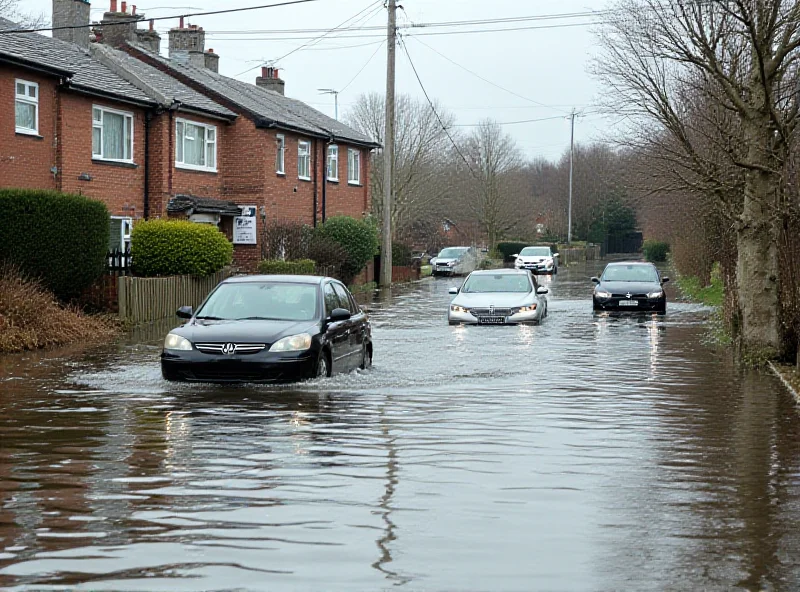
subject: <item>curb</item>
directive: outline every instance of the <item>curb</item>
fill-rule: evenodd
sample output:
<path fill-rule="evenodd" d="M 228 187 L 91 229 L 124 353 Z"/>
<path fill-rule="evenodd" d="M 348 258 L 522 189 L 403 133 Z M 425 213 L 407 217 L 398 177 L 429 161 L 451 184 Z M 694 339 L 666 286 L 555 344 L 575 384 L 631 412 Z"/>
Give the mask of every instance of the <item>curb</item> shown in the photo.
<path fill-rule="evenodd" d="M 769 366 L 772 371 L 780 380 L 786 388 L 793 396 L 796 402 L 800 405 L 800 395 L 797 391 L 786 379 L 781 372 L 773 362 L 769 362 Z"/>

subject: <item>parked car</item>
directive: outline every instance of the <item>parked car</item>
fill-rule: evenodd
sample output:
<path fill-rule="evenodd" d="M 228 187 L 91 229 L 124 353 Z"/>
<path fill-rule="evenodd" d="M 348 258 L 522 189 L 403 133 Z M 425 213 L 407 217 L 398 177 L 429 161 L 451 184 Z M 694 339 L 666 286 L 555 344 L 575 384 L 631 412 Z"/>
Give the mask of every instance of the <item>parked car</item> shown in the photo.
<path fill-rule="evenodd" d="M 525 248 L 518 254 L 513 255 L 516 269 L 527 269 L 534 273 L 558 274 L 558 253 L 552 253 L 550 246 L 530 246 Z"/>
<path fill-rule="evenodd" d="M 449 247 L 442 250 L 431 262 L 433 275 L 465 275 L 476 269 L 477 265 L 477 255 L 476 250 L 472 247 Z"/>
<path fill-rule="evenodd" d="M 218 285 L 196 312 L 189 307 L 180 308 L 177 314 L 188 322 L 167 334 L 161 358 L 162 376 L 169 381 L 219 382 L 251 382 L 284 381 L 329 376 L 333 374 L 372 367 L 373 346 L 370 321 L 343 284 L 332 278 L 303 276 L 247 276 L 228 279 Z"/>
<path fill-rule="evenodd" d="M 598 311 L 651 311 L 665 314 L 667 301 L 663 285 L 669 281 L 669 277 L 661 277 L 657 268 L 652 263 L 640 262 L 615 262 L 608 264 L 600 278 L 593 277 L 592 282 L 596 283 L 593 296 L 593 310 Z"/>
<path fill-rule="evenodd" d="M 538 324 L 547 316 L 547 288 L 539 287 L 536 278 L 526 270 L 503 269 L 474 271 L 467 278 L 461 288 L 451 288 L 449 293 L 457 295 L 450 304 L 448 312 L 448 320 L 451 325 L 464 324 L 489 324 L 494 325 L 517 324 Z"/>

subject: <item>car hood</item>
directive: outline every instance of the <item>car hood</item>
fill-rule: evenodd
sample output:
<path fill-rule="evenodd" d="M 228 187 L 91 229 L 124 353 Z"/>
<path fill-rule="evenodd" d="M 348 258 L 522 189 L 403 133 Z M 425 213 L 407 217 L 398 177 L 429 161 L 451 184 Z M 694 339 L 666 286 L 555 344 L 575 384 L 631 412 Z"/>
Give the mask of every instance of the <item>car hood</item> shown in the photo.
<path fill-rule="evenodd" d="M 245 321 L 219 321 L 193 320 L 172 332 L 186 338 L 193 343 L 228 343 L 262 343 L 271 344 L 284 337 L 307 332 L 313 334 L 319 333 L 319 326 L 313 322 L 305 321 L 300 322 L 292 321 L 251 320 Z"/>
<path fill-rule="evenodd" d="M 493 306 L 507 308 L 507 307 L 522 306 L 536 301 L 536 296 L 532 293 L 459 293 L 453 301 L 452 304 L 468 308 L 472 308 L 477 307 L 481 308 Z"/>
<path fill-rule="evenodd" d="M 552 257 L 546 256 L 521 256 L 517 258 L 523 261 L 521 262 L 530 263 L 536 263 L 543 262 L 547 260 L 552 259 Z"/>
<path fill-rule="evenodd" d="M 615 281 L 613 282 L 601 282 L 598 286 L 599 289 L 615 294 L 625 294 L 629 292 L 633 294 L 638 293 L 646 293 L 658 291 L 663 289 L 659 283 L 655 282 L 625 282 Z"/>
<path fill-rule="evenodd" d="M 435 258 L 435 260 L 437 264 L 444 263 L 456 262 L 460 261 L 460 258 Z"/>

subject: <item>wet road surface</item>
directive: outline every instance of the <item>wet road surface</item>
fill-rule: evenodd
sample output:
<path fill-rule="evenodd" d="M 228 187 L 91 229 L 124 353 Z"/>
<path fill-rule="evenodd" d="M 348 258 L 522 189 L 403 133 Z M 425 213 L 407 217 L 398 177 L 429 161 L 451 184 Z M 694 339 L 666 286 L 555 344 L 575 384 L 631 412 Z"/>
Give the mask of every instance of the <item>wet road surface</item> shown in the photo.
<path fill-rule="evenodd" d="M 601 264 L 589 264 L 540 280 L 551 289 L 549 318 L 539 327 L 448 327 L 444 316 L 453 280 L 433 279 L 372 305 L 376 356 L 373 371 L 287 387 L 173 386 L 161 381 L 157 360 L 163 328 L 140 333 L 116 346 L 0 359 L 0 587 L 10 590 L 208 591 L 213 590 L 348 591 L 403 590 L 419 591 L 800 590 L 800 420 L 796 409 L 775 378 L 739 370 L 725 353 L 704 344 L 706 308 L 673 302 L 666 317 L 592 317 L 589 280 Z"/>

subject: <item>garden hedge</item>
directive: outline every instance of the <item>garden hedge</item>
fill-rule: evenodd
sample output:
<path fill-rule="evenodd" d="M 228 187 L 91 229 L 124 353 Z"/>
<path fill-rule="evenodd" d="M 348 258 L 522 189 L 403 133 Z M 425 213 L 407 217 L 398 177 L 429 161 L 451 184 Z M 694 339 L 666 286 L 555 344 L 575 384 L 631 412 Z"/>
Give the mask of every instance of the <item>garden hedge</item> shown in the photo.
<path fill-rule="evenodd" d="M 62 300 L 76 298 L 105 271 L 109 239 L 110 218 L 105 204 L 81 196 L 41 190 L 0 189 L 0 261 L 8 262 L 15 266 L 27 277 L 38 279 L 42 285 Z"/>
<path fill-rule="evenodd" d="M 505 260 L 511 259 L 514 254 L 519 254 L 521 250 L 530 245 L 530 243 L 514 242 L 499 242 L 497 245 L 497 251 L 502 255 Z"/>
<path fill-rule="evenodd" d="M 670 249 L 669 243 L 649 240 L 644 242 L 643 246 L 643 250 L 645 257 L 648 261 L 656 263 L 659 262 L 663 262 L 667 260 L 667 255 Z"/>
<path fill-rule="evenodd" d="M 329 219 L 322 225 L 317 228 L 315 234 L 320 237 L 332 240 L 342 246 L 347 253 L 347 257 L 342 266 L 341 273 L 347 283 L 360 272 L 371 259 L 377 254 L 379 244 L 377 228 L 367 220 L 360 220 L 346 216 L 337 216 Z"/>
<path fill-rule="evenodd" d="M 313 260 L 305 259 L 303 260 L 288 261 L 276 260 L 267 260 L 261 261 L 258 267 L 258 271 L 263 274 L 272 275 L 315 275 L 316 265 Z"/>
<path fill-rule="evenodd" d="M 215 226 L 184 221 L 152 220 L 137 223 L 133 229 L 131 240 L 131 253 L 134 273 L 145 277 L 181 275 L 207 276 L 219 271 L 232 262 L 233 245 Z"/>

